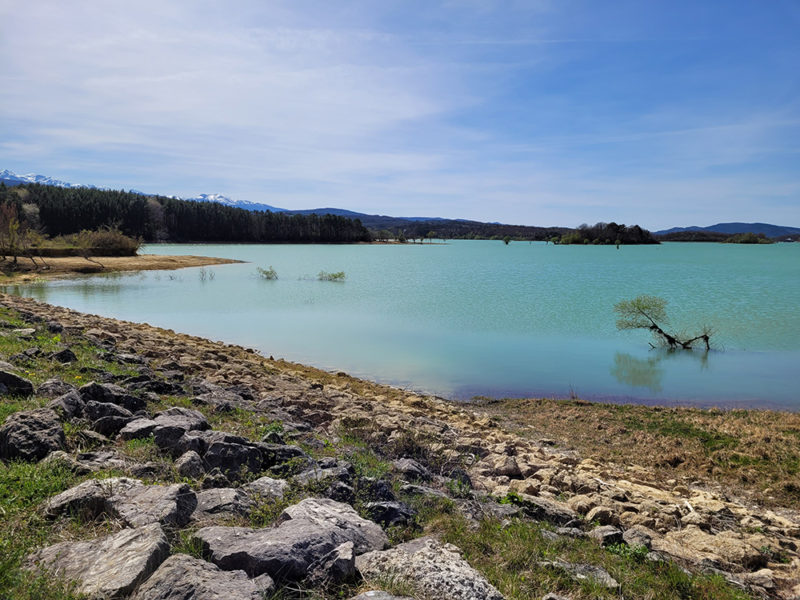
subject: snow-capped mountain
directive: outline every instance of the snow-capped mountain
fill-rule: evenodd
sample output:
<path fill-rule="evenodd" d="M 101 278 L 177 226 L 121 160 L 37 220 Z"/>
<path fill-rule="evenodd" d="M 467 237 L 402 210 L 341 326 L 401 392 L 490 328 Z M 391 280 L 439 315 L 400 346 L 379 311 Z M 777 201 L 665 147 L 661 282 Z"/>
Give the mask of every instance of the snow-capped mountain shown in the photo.
<path fill-rule="evenodd" d="M 35 183 L 45 185 L 49 185 L 68 188 L 84 188 L 104 190 L 108 190 L 110 188 L 104 188 L 92 185 L 77 184 L 51 178 L 47 176 L 31 173 L 29 174 L 19 175 L 9 170 L 2 170 L 0 173 L 0 180 L 9 183 Z"/>
<path fill-rule="evenodd" d="M 32 174 L 19 175 L 9 170 L 1 170 L 0 175 L 0 181 L 13 185 L 31 183 L 69 188 L 85 188 L 103 190 L 111 189 L 93 185 L 76 184 L 55 179 L 44 175 Z M 215 202 L 252 211 L 262 211 L 283 212 L 287 209 L 278 208 L 265 204 L 252 202 L 244 200 L 234 200 L 221 194 L 201 194 L 195 197 L 185 198 L 174 196 L 167 196 L 173 198 L 201 202 Z M 131 188 L 130 193 L 144 195 L 153 195 Z"/>
<path fill-rule="evenodd" d="M 278 208 L 270 205 L 243 200 L 234 200 L 221 194 L 199 194 L 201 195 L 183 199 L 187 200 L 201 202 L 215 202 L 234 207 L 241 208 L 252 211 L 286 212 L 286 209 Z"/>

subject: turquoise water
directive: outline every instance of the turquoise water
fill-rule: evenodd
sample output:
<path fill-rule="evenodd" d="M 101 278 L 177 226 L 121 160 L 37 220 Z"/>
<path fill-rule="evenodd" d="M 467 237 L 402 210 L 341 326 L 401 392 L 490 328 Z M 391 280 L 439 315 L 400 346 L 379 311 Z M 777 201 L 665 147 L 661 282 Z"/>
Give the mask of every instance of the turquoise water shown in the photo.
<path fill-rule="evenodd" d="M 149 245 L 144 253 L 220 256 L 249 261 L 244 264 L 64 280 L 6 290 L 87 312 L 142 322 L 251 347 L 269 355 L 453 398 L 477 396 L 580 396 L 588 399 L 704 405 L 800 408 L 800 243 L 757 246 L 711 244 L 670 244 L 637 247 L 557 246 L 534 243 L 486 241 L 455 241 L 444 244 L 323 246 L 265 245 Z M 650 348 L 647 331 L 616 331 L 613 304 L 644 293 L 665 297 L 674 328 L 690 330 L 706 322 L 715 328 L 715 351 L 668 353 Z M 316 281 L 320 270 L 347 272 L 344 283 Z M 277 282 L 258 278 L 255 268 L 271 266 L 279 273 Z"/>

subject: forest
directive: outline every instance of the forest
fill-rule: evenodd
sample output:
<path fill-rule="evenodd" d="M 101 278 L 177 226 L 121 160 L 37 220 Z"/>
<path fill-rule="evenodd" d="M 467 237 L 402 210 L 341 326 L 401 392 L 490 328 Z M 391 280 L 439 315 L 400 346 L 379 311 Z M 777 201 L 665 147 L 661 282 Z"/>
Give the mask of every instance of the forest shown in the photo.
<path fill-rule="evenodd" d="M 349 243 L 370 241 L 370 234 L 360 221 L 333 215 L 291 215 L 269 212 L 253 212 L 212 202 L 197 202 L 157 196 L 147 196 L 133 192 L 100 190 L 88 188 L 66 188 L 36 184 L 7 187 L 0 182 L 0 203 L 16 214 L 23 226 L 51 237 L 110 227 L 118 229 L 126 235 L 149 242 L 233 242 L 256 243 Z"/>

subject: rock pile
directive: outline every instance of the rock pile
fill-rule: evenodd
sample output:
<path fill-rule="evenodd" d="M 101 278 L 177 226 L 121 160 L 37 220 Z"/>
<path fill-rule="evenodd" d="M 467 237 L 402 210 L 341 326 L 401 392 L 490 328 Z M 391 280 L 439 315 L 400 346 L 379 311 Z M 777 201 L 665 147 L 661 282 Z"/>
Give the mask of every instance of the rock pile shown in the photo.
<path fill-rule="evenodd" d="M 700 486 L 659 487 L 647 481 L 645 473 L 614 473 L 603 465 L 503 431 L 486 418 L 457 405 L 339 376 L 320 376 L 321 384 L 295 365 L 265 359 L 245 350 L 140 325 L 89 316 L 5 295 L 2 303 L 25 313 L 38 328 L 57 320 L 69 334 L 102 346 L 120 363 L 135 365 L 140 375 L 121 380 L 112 373 L 94 373 L 96 380 L 77 389 L 54 379 L 43 384 L 34 393 L 51 400 L 47 407 L 13 414 L 0 426 L 0 457 L 4 460 L 60 460 L 78 474 L 116 469 L 127 476 L 95 477 L 51 498 L 42 509 L 48 517 L 110 518 L 118 531 L 92 540 L 59 542 L 30 556 L 30 567 L 47 569 L 79 583 L 79 590 L 93 598 L 128 597 L 139 599 L 214 598 L 223 591 L 231 597 L 252 598 L 292 581 L 321 586 L 363 578 L 368 581 L 403 580 L 421 597 L 500 599 L 502 595 L 466 562 L 455 547 L 425 538 L 391 548 L 384 528 L 413 522 L 414 513 L 397 499 L 390 483 L 358 476 L 347 462 L 334 458 L 314 459 L 293 440 L 311 444 L 349 430 L 380 449 L 415 450 L 392 465 L 404 493 L 453 498 L 467 518 L 488 514 L 500 519 L 523 518 L 552 523 L 554 536 L 587 537 L 602 545 L 646 547 L 652 560 L 672 560 L 691 569 L 715 572 L 766 597 L 791 598 L 800 594 L 800 523 L 795 516 L 744 505 Z M 251 411 L 283 422 L 283 433 L 269 432 L 259 441 L 211 428 L 207 415 L 236 411 Z M 186 481 L 167 485 L 146 483 L 156 466 L 134 461 L 118 452 L 120 442 L 150 438 L 160 451 L 174 458 L 174 473 Z M 590 579 L 614 590 L 619 584 L 601 568 L 557 559 L 541 565 L 579 579 Z M 258 528 L 244 526 L 256 506 L 285 505 L 273 526 Z M 69 451 L 62 424 L 85 427 L 81 434 L 97 447 L 88 452 Z M 34 392 L 12 369 L 0 373 L 0 391 L 21 396 Z M 150 413 L 149 405 L 179 391 L 207 413 L 181 406 Z M 191 543 L 205 559 L 170 552 L 180 530 L 192 524 Z M 290 505 L 286 498 L 293 486 L 317 490 L 316 496 Z M 393 598 L 375 589 L 356 598 Z M 424 463 L 425 456 L 437 456 L 435 472 Z M 353 508 L 357 489 L 362 516 Z M 496 504 L 498 498 L 510 499 L 512 504 Z"/>

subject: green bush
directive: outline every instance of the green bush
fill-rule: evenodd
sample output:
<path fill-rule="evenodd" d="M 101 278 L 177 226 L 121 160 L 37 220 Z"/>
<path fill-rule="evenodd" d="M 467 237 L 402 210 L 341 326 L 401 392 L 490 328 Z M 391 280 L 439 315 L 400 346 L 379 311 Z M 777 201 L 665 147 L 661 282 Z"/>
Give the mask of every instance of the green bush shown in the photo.
<path fill-rule="evenodd" d="M 260 267 L 257 268 L 257 272 L 262 279 L 269 280 L 277 280 L 278 276 L 276 271 L 271 265 L 268 269 L 264 269 Z"/>
<path fill-rule="evenodd" d="M 317 277 L 318 281 L 335 281 L 339 282 L 344 281 L 346 276 L 344 271 L 335 272 L 331 273 L 324 271 L 320 271 Z"/>

